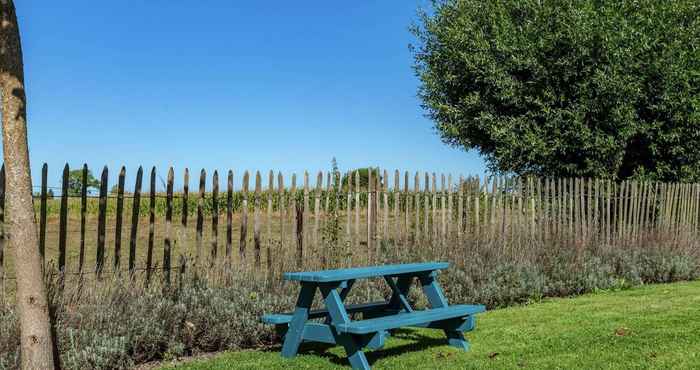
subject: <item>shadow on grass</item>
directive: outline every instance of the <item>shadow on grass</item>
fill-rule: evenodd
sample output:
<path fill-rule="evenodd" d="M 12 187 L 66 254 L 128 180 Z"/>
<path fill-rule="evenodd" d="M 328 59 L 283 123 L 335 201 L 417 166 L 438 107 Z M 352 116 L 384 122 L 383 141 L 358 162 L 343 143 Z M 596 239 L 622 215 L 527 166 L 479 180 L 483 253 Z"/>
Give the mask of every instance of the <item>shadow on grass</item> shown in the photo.
<path fill-rule="evenodd" d="M 412 342 L 386 348 L 372 351 L 365 348 L 364 351 L 368 361 L 371 364 L 382 358 L 398 356 L 406 353 L 423 351 L 432 347 L 442 346 L 447 344 L 446 338 L 442 337 L 435 338 L 420 334 L 417 330 L 405 329 L 399 329 L 392 332 L 392 335 L 388 338 L 388 342 L 394 339 L 408 340 Z M 345 352 L 341 349 L 341 356 L 329 351 L 331 349 L 337 347 L 337 345 L 326 344 L 322 343 L 303 343 L 299 350 L 299 354 L 312 355 L 324 358 L 333 363 L 344 366 L 348 365 L 348 361 L 345 356 Z M 266 348 L 266 352 L 280 352 L 281 346 Z"/>

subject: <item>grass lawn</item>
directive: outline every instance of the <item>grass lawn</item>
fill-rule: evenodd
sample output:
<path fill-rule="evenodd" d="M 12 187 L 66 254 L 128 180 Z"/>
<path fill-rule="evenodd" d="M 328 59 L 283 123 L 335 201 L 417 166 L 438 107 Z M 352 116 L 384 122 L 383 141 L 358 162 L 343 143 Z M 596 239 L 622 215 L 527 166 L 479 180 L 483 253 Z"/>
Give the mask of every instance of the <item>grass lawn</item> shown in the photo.
<path fill-rule="evenodd" d="M 648 368 L 669 369 L 687 369 L 700 368 L 700 281 L 695 282 L 647 286 L 620 292 L 605 292 L 568 299 L 553 299 L 532 305 L 491 311 L 478 317 L 476 330 L 467 334 L 472 349 L 466 353 L 446 346 L 441 332 L 433 330 L 402 330 L 389 339 L 384 349 L 366 352 L 373 369 L 515 369 L 519 368 L 540 369 L 644 369 Z M 279 357 L 279 347 L 264 351 L 243 351 L 226 353 L 208 360 L 179 365 L 177 369 L 205 370 L 224 369 L 332 369 L 349 368 L 342 348 L 304 345 L 296 359 L 286 360 Z M 170 365 L 161 370 L 174 368 Z"/>

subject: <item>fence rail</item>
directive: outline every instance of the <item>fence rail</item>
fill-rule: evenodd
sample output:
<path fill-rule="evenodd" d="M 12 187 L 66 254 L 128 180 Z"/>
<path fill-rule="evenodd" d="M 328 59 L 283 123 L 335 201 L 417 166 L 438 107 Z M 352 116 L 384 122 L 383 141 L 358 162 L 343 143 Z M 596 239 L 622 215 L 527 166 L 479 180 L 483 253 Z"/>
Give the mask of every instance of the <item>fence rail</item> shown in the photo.
<path fill-rule="evenodd" d="M 127 172 L 124 166 L 120 168 L 115 189 L 110 193 L 106 166 L 101 172 L 98 196 L 88 194 L 88 167 L 83 165 L 80 186 L 71 183 L 68 164 L 62 172 L 60 196 L 51 198 L 48 185 L 48 166 L 42 166 L 41 187 L 35 198 L 39 236 L 39 249 L 45 264 L 54 265 L 59 273 L 100 275 L 122 270 L 125 277 L 142 270 L 149 281 L 158 270 L 167 283 L 171 280 L 171 271 L 196 273 L 215 265 L 248 267 L 273 276 L 283 270 L 338 266 L 420 258 L 415 252 L 429 248 L 466 263 L 470 246 L 491 244 L 506 246 L 516 253 L 536 244 L 558 244 L 573 248 L 584 245 L 625 246 L 653 236 L 663 236 L 668 243 L 695 246 L 700 225 L 700 184 L 625 181 L 621 182 L 587 178 L 454 177 L 450 175 L 372 170 L 364 180 L 358 172 L 292 175 L 288 182 L 281 173 L 245 172 L 241 177 L 241 190 L 234 191 L 235 176 L 231 170 L 226 173 L 225 188 L 219 189 L 219 172 L 200 171 L 197 192 L 189 193 L 190 173 L 185 169 L 181 187 L 175 191 L 175 172 L 169 167 L 164 194 L 156 189 L 157 170 L 152 167 L 144 189 L 143 168 L 136 170 L 133 190 L 125 188 Z M 3 299 L 13 280 L 14 263 L 5 250 L 6 229 L 4 223 L 5 166 L 0 171 L 0 276 Z"/>

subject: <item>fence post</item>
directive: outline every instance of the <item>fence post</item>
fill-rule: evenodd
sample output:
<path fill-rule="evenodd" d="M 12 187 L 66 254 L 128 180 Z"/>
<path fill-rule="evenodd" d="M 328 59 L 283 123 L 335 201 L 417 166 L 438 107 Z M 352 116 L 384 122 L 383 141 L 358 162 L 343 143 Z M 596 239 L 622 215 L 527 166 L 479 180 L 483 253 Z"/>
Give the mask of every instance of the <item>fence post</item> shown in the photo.
<path fill-rule="evenodd" d="M 212 233 L 211 247 L 210 258 L 210 266 L 215 266 L 216 260 L 218 253 L 218 235 L 219 213 L 219 203 L 218 199 L 219 191 L 219 177 L 218 172 L 216 169 L 213 174 L 212 181 L 212 223 L 211 227 Z"/>
<path fill-rule="evenodd" d="M 129 274 L 133 277 L 135 266 L 136 248 L 138 237 L 138 231 L 140 208 L 141 189 L 142 185 L 143 169 L 140 165 L 137 172 L 132 205 L 132 215 L 130 233 L 129 262 L 128 262 Z"/>
<path fill-rule="evenodd" d="M 355 250 L 359 252 L 360 246 L 360 235 L 361 221 L 360 217 L 361 205 L 361 183 L 359 170 L 356 170 L 354 174 L 355 188 L 354 186 L 355 204 L 355 240 Z"/>
<path fill-rule="evenodd" d="M 61 289 L 63 284 L 63 276 L 65 272 L 66 253 L 68 212 L 68 197 L 69 167 L 67 163 L 63 169 L 62 182 L 62 191 L 60 207 L 59 234 L 59 246 L 58 267 L 61 278 Z"/>
<path fill-rule="evenodd" d="M 261 266 L 261 240 L 260 209 L 261 187 L 261 183 L 262 181 L 260 172 L 256 171 L 255 183 L 254 204 L 254 243 L 255 263 L 255 267 L 258 268 Z"/>
<path fill-rule="evenodd" d="M 181 202 L 182 203 L 181 226 L 179 235 L 180 243 L 180 251 L 185 251 L 180 253 L 182 257 L 182 255 L 187 253 L 190 248 L 190 244 L 188 238 L 188 234 L 187 230 L 188 222 L 189 203 L 188 199 L 189 193 L 189 172 L 188 168 L 185 168 L 184 173 L 183 186 L 183 190 Z"/>
<path fill-rule="evenodd" d="M 226 259 L 225 264 L 227 268 L 231 267 L 232 250 L 233 230 L 233 194 L 234 174 L 232 170 L 229 170 L 227 174 L 227 184 L 226 207 L 226 236 L 225 257 Z"/>
<path fill-rule="evenodd" d="M 285 196 L 285 192 L 284 179 L 282 174 L 280 170 L 277 177 L 278 181 L 278 191 L 279 197 L 278 210 L 279 214 L 280 234 L 280 241 L 277 255 L 280 261 L 280 272 L 284 271 L 283 270 L 284 262 L 286 259 L 283 253 L 287 250 L 284 248 L 286 233 L 287 208 Z"/>
<path fill-rule="evenodd" d="M 314 194 L 315 207 L 314 208 L 314 215 L 313 242 L 313 246 L 312 250 L 325 256 L 325 251 L 321 251 L 319 245 L 318 237 L 321 206 L 321 199 L 323 187 L 323 172 L 319 171 L 316 182 L 316 188 Z"/>
<path fill-rule="evenodd" d="M 163 256 L 163 267 L 164 279 L 167 286 L 169 286 L 171 282 L 171 259 L 172 237 L 172 218 L 173 210 L 172 206 L 173 202 L 174 171 L 172 167 L 170 167 L 167 174 L 166 197 L 165 234 Z"/>
<path fill-rule="evenodd" d="M 198 188 L 199 195 L 197 201 L 197 214 L 195 238 L 195 275 L 197 275 L 201 266 L 201 256 L 203 245 L 203 234 L 204 212 L 203 208 L 205 199 L 206 175 L 206 171 L 202 168 L 200 172 L 199 190 Z"/>
<path fill-rule="evenodd" d="M 100 187 L 99 205 L 98 224 L 98 242 L 96 254 L 96 271 L 99 279 L 102 273 L 104 262 L 105 243 L 106 221 L 107 196 L 108 188 L 108 169 L 106 165 L 102 171 Z"/>
<path fill-rule="evenodd" d="M 152 263 L 154 243 L 155 231 L 155 213 L 156 191 L 156 167 L 152 167 L 152 170 L 150 176 L 149 208 L 149 235 L 147 252 L 146 267 L 146 285 L 150 284 L 150 280 L 152 272 Z"/>
<path fill-rule="evenodd" d="M 118 272 L 120 266 L 121 248 L 123 221 L 124 197 L 124 191 L 126 170 L 124 166 L 122 166 L 119 172 L 117 190 L 117 201 L 116 214 L 115 231 L 114 268 L 115 272 Z"/>
<path fill-rule="evenodd" d="M 248 214 L 248 204 L 249 182 L 249 172 L 245 171 L 243 178 L 243 188 L 242 213 L 241 217 L 240 240 L 239 253 L 241 262 L 245 262 L 245 258 L 247 243 Z"/>

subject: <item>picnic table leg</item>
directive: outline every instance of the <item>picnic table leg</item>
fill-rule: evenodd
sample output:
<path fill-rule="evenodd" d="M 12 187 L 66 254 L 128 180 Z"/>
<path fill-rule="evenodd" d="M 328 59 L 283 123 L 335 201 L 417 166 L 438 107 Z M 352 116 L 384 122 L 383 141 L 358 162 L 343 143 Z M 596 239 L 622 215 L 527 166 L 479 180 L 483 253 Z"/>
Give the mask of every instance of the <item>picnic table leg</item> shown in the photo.
<path fill-rule="evenodd" d="M 402 308 L 407 312 L 412 312 L 413 310 L 408 302 L 407 296 L 412 282 L 414 277 L 412 276 L 400 276 L 395 283 L 392 277 L 385 277 L 385 280 L 388 284 L 392 290 L 392 295 L 388 305 L 390 309 L 401 310 Z"/>
<path fill-rule="evenodd" d="M 281 355 L 286 358 L 291 358 L 295 356 L 302 341 L 305 325 L 308 318 L 309 310 L 312 304 L 316 288 L 316 284 L 306 283 L 302 283 L 301 291 L 297 301 L 295 311 L 292 319 L 289 324 L 289 328 L 286 334 Z"/>
<path fill-rule="evenodd" d="M 330 285 L 321 286 L 321 290 L 332 324 L 346 323 L 350 321 L 349 317 L 344 306 L 342 299 L 336 288 L 341 284 L 328 284 Z M 369 364 L 358 340 L 350 334 L 338 334 L 333 328 L 332 330 L 336 337 L 336 342 L 344 347 L 349 361 L 353 369 L 366 370 L 370 370 Z"/>
<path fill-rule="evenodd" d="M 435 272 L 428 275 L 424 275 L 419 277 L 423 290 L 432 308 L 438 308 L 447 307 L 448 303 L 440 286 L 435 277 Z M 445 325 L 444 331 L 450 346 L 462 349 L 466 351 L 469 349 L 469 345 L 462 332 L 466 329 L 466 325 L 460 325 L 456 327 L 453 325 Z M 473 324 L 473 317 L 468 317 L 466 324 Z"/>

